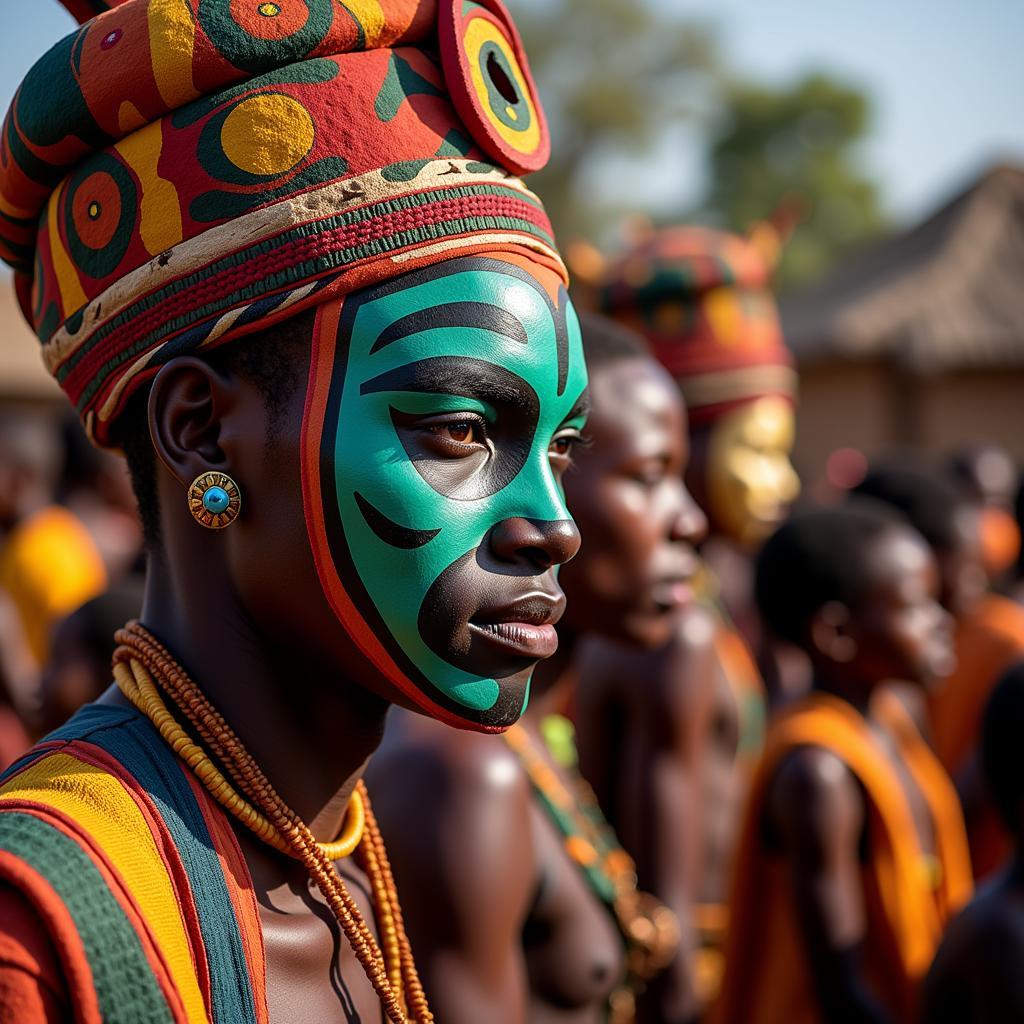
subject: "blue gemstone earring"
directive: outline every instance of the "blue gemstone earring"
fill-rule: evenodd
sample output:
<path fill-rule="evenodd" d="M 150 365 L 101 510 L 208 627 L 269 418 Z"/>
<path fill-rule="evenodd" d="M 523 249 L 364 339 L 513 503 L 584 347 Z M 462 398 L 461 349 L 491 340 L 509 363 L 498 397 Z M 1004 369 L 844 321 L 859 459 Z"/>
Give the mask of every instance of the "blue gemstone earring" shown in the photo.
<path fill-rule="evenodd" d="M 208 471 L 197 477 L 190 486 L 188 493 L 188 503 L 191 514 L 201 525 L 210 529 L 222 529 L 232 524 L 239 514 L 241 506 L 241 497 L 239 488 L 231 477 L 218 471 Z"/>

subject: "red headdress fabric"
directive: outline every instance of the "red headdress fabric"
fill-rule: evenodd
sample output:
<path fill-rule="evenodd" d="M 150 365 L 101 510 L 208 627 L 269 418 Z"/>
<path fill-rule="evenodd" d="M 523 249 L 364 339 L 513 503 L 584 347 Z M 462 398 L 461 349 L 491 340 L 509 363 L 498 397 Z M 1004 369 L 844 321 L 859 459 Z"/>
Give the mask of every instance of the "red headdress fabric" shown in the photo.
<path fill-rule="evenodd" d="M 600 295 L 603 310 L 639 330 L 650 342 L 657 358 L 680 383 L 693 424 L 707 422 L 743 403 L 774 394 L 793 400 L 797 389 L 791 356 L 783 341 L 775 302 L 769 288 L 770 271 L 755 246 L 739 236 L 699 227 L 676 227 L 653 233 L 612 267 Z"/>
<path fill-rule="evenodd" d="M 0 256 L 16 270 L 21 303 L 42 341 L 44 358 L 99 443 L 109 443 L 112 424 L 130 394 L 172 356 L 217 345 L 350 291 L 453 256 L 489 250 L 524 254 L 565 276 L 542 205 L 516 176 L 544 165 L 549 136 L 516 30 L 499 0 L 67 0 L 64 4 L 85 24 L 41 59 L 20 86 L 0 138 Z"/>

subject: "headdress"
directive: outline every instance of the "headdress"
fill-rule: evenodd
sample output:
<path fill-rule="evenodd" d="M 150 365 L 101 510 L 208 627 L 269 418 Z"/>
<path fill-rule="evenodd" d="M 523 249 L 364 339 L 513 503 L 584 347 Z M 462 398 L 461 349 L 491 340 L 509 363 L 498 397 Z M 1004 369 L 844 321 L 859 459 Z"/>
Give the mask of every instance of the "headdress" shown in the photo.
<path fill-rule="evenodd" d="M 565 276 L 542 205 L 516 176 L 543 166 L 549 150 L 547 129 L 515 27 L 499 0 L 63 0 L 84 25 L 38 61 L 15 96 L 0 139 L 0 256 L 15 269 L 21 305 L 42 341 L 44 358 L 98 443 L 110 443 L 111 425 L 132 392 L 177 354 L 210 348 L 348 292 L 457 255 L 501 251 L 525 255 Z"/>
<path fill-rule="evenodd" d="M 647 337 L 657 358 L 679 382 L 693 423 L 707 422 L 745 402 L 772 394 L 793 400 L 797 384 L 791 356 L 784 344 L 775 303 L 769 288 L 770 268 L 754 244 L 738 236 L 706 228 L 676 227 L 651 233 L 611 268 L 600 294 L 603 310 L 637 329 Z"/>

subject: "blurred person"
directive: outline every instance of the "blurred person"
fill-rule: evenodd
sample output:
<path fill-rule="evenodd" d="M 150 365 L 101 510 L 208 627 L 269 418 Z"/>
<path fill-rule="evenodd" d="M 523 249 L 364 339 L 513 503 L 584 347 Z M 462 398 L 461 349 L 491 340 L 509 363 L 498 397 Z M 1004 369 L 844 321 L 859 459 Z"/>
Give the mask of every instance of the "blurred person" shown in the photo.
<path fill-rule="evenodd" d="M 981 515 L 979 526 L 984 565 L 991 582 L 996 585 L 1005 582 L 1003 578 L 1016 563 L 1021 553 L 1021 533 L 1014 515 L 1014 504 L 1020 481 L 1018 470 L 1010 454 L 999 446 L 988 443 L 977 443 L 962 447 L 948 458 L 947 467 L 953 479 L 967 497 L 979 507 Z"/>
<path fill-rule="evenodd" d="M 111 452 L 91 445 L 79 421 L 69 414 L 62 422 L 62 436 L 64 444 L 64 463 L 58 487 L 58 496 L 61 503 L 75 514 L 89 531 L 101 554 L 110 580 L 114 581 L 142 568 L 143 540 L 141 524 L 127 466 L 124 459 Z"/>
<path fill-rule="evenodd" d="M 1024 544 L 1013 567 L 1007 589 L 1008 594 L 1016 603 L 1024 605 Z M 1024 475 L 1022 478 L 1014 497 L 1013 511 L 1018 530 L 1024 537 Z"/>
<path fill-rule="evenodd" d="M 704 563 L 697 588 L 698 598 L 713 616 L 717 669 L 710 679 L 712 713 L 701 748 L 702 814 L 701 898 L 696 917 L 705 941 L 699 961 L 700 986 L 706 998 L 712 998 L 721 968 L 720 942 L 727 924 L 726 887 L 742 804 L 763 736 L 768 702 L 762 667 L 775 690 L 805 687 L 808 668 L 803 654 L 764 636 L 752 597 L 752 557 L 766 536 L 780 523 L 799 491 L 799 481 L 789 459 L 794 438 L 796 375 L 782 337 L 775 302 L 769 287 L 772 262 L 749 239 L 705 228 L 677 227 L 647 234 L 607 273 L 601 306 L 618 320 L 639 330 L 682 391 L 689 413 L 688 486 L 709 520 L 709 535 L 700 549 Z M 665 696 L 663 715 L 652 714 L 651 721 L 671 720 L 677 698 L 673 683 L 679 651 L 685 659 L 690 639 L 681 635 L 659 655 L 632 666 L 597 655 L 589 667 L 579 705 L 585 715 L 590 692 L 603 706 L 612 706 L 603 693 L 641 675 L 659 680 L 652 690 Z M 594 758 L 583 758 L 588 771 L 598 772 Z"/>
<path fill-rule="evenodd" d="M 0 169 L 0 223 L 0 255 L 13 264 L 22 307 L 43 341 L 43 354 L 96 443 L 126 452 L 148 545 L 143 619 L 119 630 L 112 688 L 8 769 L 0 785 L 0 1021 L 53 1021 L 432 1022 L 362 773 L 394 702 L 459 728 L 500 733 L 523 714 L 532 671 L 556 641 L 553 626 L 536 620 L 562 600 L 555 569 L 580 546 L 557 479 L 583 423 L 587 375 L 576 317 L 544 207 L 519 176 L 544 165 L 551 140 L 514 25 L 501 3 L 171 3 L 66 0 L 85 23 L 46 51 L 15 94 Z"/>
<path fill-rule="evenodd" d="M 581 638 L 595 632 L 646 651 L 668 641 L 678 615 L 697 619 L 704 614 L 692 605 L 692 583 L 698 560 L 693 546 L 706 524 L 682 483 L 687 453 L 684 410 L 673 382 L 649 355 L 640 338 L 601 317 L 581 318 L 593 406 L 587 429 L 590 441 L 576 453 L 564 477 L 566 498 L 585 536 L 583 553 L 559 573 L 567 598 L 557 653 L 535 671 L 529 709 L 504 742 L 445 730 L 407 713 L 392 715 L 384 743 L 372 759 L 368 776 L 381 826 L 387 833 L 396 879 L 406 897 L 408 925 L 432 1003 L 445 1023 L 635 1020 L 671 1024 L 694 1019 L 688 932 L 699 798 L 692 770 L 667 736 L 700 730 L 700 722 L 681 709 L 656 737 L 641 722 L 651 712 L 646 679 L 634 675 L 620 709 L 621 750 L 607 749 L 609 772 L 623 773 L 618 793 L 628 791 L 638 820 L 648 821 L 654 808 L 666 818 L 661 831 L 626 854 L 578 770 L 571 726 L 563 715 L 582 670 L 575 663 Z M 689 664 L 690 674 L 711 669 L 710 628 L 705 627 Z"/>
<path fill-rule="evenodd" d="M 28 710 L 24 698 L 33 691 L 38 677 L 35 664 L 26 642 L 18 610 L 5 591 L 0 590 L 0 772 L 30 747 L 31 739 L 25 724 Z M 20 704 L 17 695 L 23 696 Z"/>
<path fill-rule="evenodd" d="M 1020 743 L 1024 732 L 1024 662 L 1019 662 L 1005 672 L 991 692 L 983 718 L 980 742 L 980 757 L 984 778 L 1013 845 L 1013 856 L 1003 870 L 984 885 L 963 912 L 951 922 L 924 985 L 921 1024 L 1007 1024 L 1024 1020 L 1024 977 L 1020 968 L 1024 960 L 1024 749 Z"/>
<path fill-rule="evenodd" d="M 99 698 L 109 688 L 113 656 L 117 645 L 114 638 L 118 629 L 141 614 L 145 578 L 140 574 L 130 574 L 111 585 L 104 593 L 87 602 L 56 624 L 53 631 L 50 656 L 41 676 L 38 733 L 45 734 L 54 731 L 64 724 L 79 708 Z"/>
<path fill-rule="evenodd" d="M 709 535 L 701 550 L 719 585 L 721 602 L 755 650 L 760 638 L 757 612 L 752 599 L 751 555 L 784 518 L 801 485 L 790 460 L 794 439 L 797 380 L 791 356 L 783 341 L 775 300 L 770 290 L 771 267 L 762 249 L 743 237 L 702 227 L 677 227 L 652 232 L 617 262 L 607 274 L 600 302 L 605 312 L 642 333 L 682 391 L 690 414 L 691 461 L 686 476 L 689 488 L 709 519 Z"/>
<path fill-rule="evenodd" d="M 101 555 L 87 529 L 73 513 L 54 502 L 61 458 L 59 441 L 53 424 L 41 415 L 9 409 L 0 414 L 0 586 L 10 595 L 19 613 L 26 641 L 37 668 L 41 668 L 48 654 L 51 629 L 56 621 L 104 589 L 108 579 Z"/>
<path fill-rule="evenodd" d="M 977 769 L 976 748 L 984 704 L 993 686 L 1006 667 L 1024 656 L 1024 608 L 989 590 L 985 562 L 981 510 L 942 475 L 905 456 L 877 461 L 851 493 L 883 502 L 901 513 L 931 546 L 939 568 L 942 604 L 954 617 L 955 668 L 950 676 L 926 694 L 928 726 L 936 753 L 957 784 L 966 817 L 975 877 L 980 879 L 1000 865 L 1010 851 Z"/>
<path fill-rule="evenodd" d="M 948 917 L 970 898 L 971 880 L 966 840 L 954 787 L 899 701 L 877 701 L 882 683 L 897 677 L 926 687 L 947 674 L 952 663 L 951 620 L 939 603 L 939 576 L 934 556 L 922 537 L 894 512 L 876 503 L 851 501 L 843 506 L 798 513 L 767 542 L 757 561 L 756 592 L 760 610 L 771 627 L 807 651 L 815 674 L 812 692 L 779 711 L 771 725 L 746 812 L 733 889 L 722 998 L 715 1019 L 720 1024 L 900 1023 L 912 1019 L 918 985 L 931 961 Z"/>

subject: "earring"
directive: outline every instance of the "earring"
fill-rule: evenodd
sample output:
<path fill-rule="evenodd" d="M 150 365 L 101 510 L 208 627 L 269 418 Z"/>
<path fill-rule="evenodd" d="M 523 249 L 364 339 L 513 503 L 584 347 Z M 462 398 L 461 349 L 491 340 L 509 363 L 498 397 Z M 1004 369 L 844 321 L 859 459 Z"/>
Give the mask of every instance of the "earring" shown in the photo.
<path fill-rule="evenodd" d="M 225 528 L 233 523 L 239 514 L 241 506 L 241 497 L 239 488 L 231 477 L 218 471 L 208 471 L 197 477 L 190 486 L 188 493 L 188 502 L 189 510 L 196 521 L 206 528 L 217 530 Z"/>

